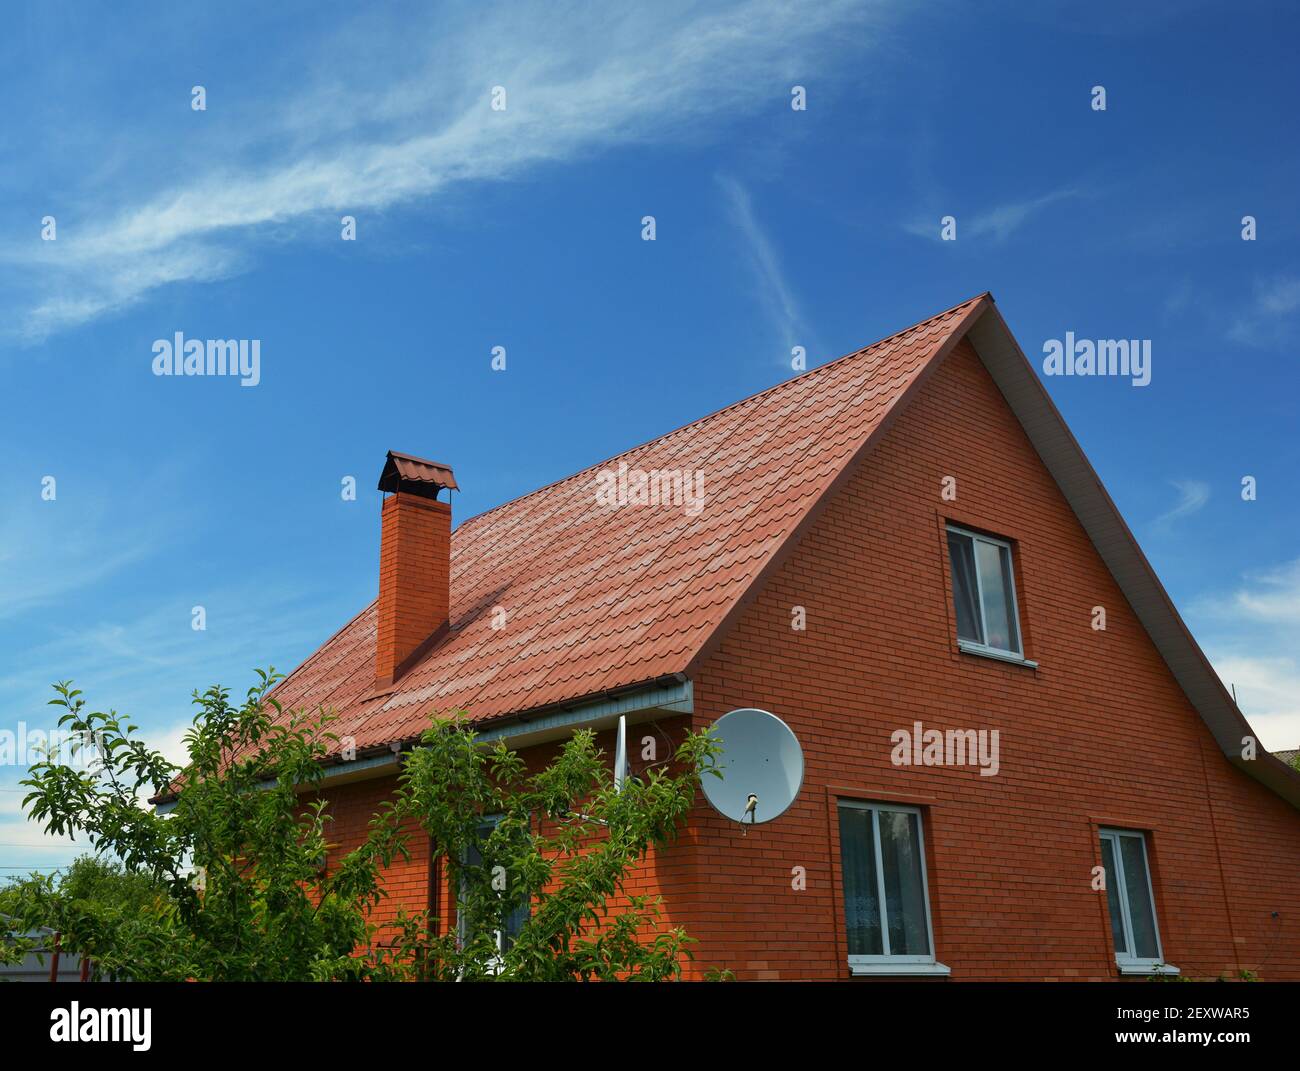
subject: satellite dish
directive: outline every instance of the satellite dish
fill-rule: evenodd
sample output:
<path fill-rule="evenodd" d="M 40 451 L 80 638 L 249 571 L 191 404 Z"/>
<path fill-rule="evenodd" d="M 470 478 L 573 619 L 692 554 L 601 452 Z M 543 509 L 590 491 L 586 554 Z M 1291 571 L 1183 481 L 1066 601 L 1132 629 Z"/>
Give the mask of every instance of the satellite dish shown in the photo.
<path fill-rule="evenodd" d="M 723 774 L 722 780 L 710 776 L 703 778 L 703 791 L 710 804 L 723 815 L 743 824 L 759 824 L 776 819 L 788 809 L 801 790 L 804 768 L 802 749 L 795 735 L 781 719 L 763 710 L 746 708 L 731 711 L 718 719 L 713 728 L 723 748 L 717 765 Z"/>

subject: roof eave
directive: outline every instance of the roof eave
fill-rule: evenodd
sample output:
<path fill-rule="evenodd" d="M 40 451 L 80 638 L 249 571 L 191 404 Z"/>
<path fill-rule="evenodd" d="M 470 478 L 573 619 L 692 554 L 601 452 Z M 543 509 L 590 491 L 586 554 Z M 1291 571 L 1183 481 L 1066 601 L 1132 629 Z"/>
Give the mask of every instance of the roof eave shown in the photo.
<path fill-rule="evenodd" d="M 656 714 L 691 714 L 694 710 L 692 682 L 681 674 L 671 674 L 570 701 L 495 716 L 471 723 L 477 738 L 485 742 L 508 739 L 513 747 L 527 747 L 567 737 L 576 729 L 606 729 L 617 723 L 619 716 L 628 716 L 630 725 L 653 719 Z M 400 769 L 402 752 L 418 746 L 421 739 L 417 736 L 376 744 L 359 751 L 353 760 L 344 760 L 337 752 L 323 759 L 321 778 L 302 786 L 302 791 L 332 788 L 346 783 L 395 775 Z M 148 800 L 159 814 L 174 809 L 178 793 L 169 791 Z"/>

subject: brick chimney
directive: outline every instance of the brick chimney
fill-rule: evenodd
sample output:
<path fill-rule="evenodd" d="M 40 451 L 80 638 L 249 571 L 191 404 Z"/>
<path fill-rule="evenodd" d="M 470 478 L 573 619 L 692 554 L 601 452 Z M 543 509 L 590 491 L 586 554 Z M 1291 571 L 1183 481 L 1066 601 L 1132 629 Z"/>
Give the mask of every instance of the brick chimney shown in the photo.
<path fill-rule="evenodd" d="M 389 450 L 377 489 L 388 493 L 382 505 L 379 595 L 375 674 L 376 688 L 388 688 L 448 630 L 451 534 L 451 504 L 436 499 L 440 489 L 459 490 L 450 467 Z"/>

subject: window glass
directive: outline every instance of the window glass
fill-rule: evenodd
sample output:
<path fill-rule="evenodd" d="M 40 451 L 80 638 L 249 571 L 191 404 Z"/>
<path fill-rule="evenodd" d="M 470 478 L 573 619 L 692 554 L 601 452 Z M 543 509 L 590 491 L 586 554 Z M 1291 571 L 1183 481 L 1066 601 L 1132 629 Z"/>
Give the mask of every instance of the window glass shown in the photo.
<path fill-rule="evenodd" d="M 1021 647 L 1014 587 L 1012 554 L 1009 546 L 999 540 L 949 528 L 947 535 L 951 566 L 954 606 L 959 640 L 991 649 L 1021 655 Z"/>
<path fill-rule="evenodd" d="M 879 955 L 883 953 L 878 886 L 871 810 L 854 807 L 841 807 L 839 812 L 843 878 L 849 955 Z"/>
<path fill-rule="evenodd" d="M 1105 868 L 1107 901 L 1116 956 L 1120 964 L 1131 963 L 1141 966 L 1159 963 L 1162 957 L 1145 849 L 1145 836 L 1138 832 L 1118 830 L 1103 830 L 1101 834 L 1102 863 Z"/>
<path fill-rule="evenodd" d="M 882 866 L 885 880 L 886 915 L 889 925 L 890 952 L 894 955 L 924 955 L 930 953 L 920 852 L 918 817 L 915 813 L 881 809 L 878 814 Z"/>
<path fill-rule="evenodd" d="M 949 531 L 948 538 L 950 553 L 958 637 L 976 643 L 984 643 L 980 621 L 973 541 L 970 537 Z"/>
<path fill-rule="evenodd" d="M 1009 549 L 1001 545 L 977 539 L 975 543 L 986 633 L 985 642 L 988 646 L 1010 651 L 1018 649 L 1015 622 L 1015 610 L 1013 601 Z"/>
<path fill-rule="evenodd" d="M 1128 910 L 1134 945 L 1133 954 L 1140 959 L 1156 959 L 1159 954 L 1154 917 L 1142 838 L 1135 836 L 1121 836 L 1119 840 L 1124 872 Z"/>
<path fill-rule="evenodd" d="M 1128 949 L 1124 929 L 1123 916 L 1120 904 L 1120 879 L 1115 863 L 1113 839 L 1103 836 L 1101 846 L 1109 913 L 1115 950 L 1120 955 L 1127 955 Z"/>
<path fill-rule="evenodd" d="M 842 804 L 839 808 L 839 818 L 847 937 L 850 956 L 887 962 L 898 957 L 913 963 L 933 961 L 924 870 L 921 816 L 915 809 L 886 805 Z"/>

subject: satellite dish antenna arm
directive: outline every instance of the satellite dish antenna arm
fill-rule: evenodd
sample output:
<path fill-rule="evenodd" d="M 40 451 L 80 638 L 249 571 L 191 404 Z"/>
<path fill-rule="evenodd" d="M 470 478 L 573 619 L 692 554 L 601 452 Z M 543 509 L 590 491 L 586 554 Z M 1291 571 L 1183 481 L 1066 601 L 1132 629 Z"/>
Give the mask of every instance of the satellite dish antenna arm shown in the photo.
<path fill-rule="evenodd" d="M 626 715 L 620 715 L 618 722 L 614 761 L 613 783 L 616 792 L 621 792 L 627 779 L 628 772 L 626 738 Z"/>

